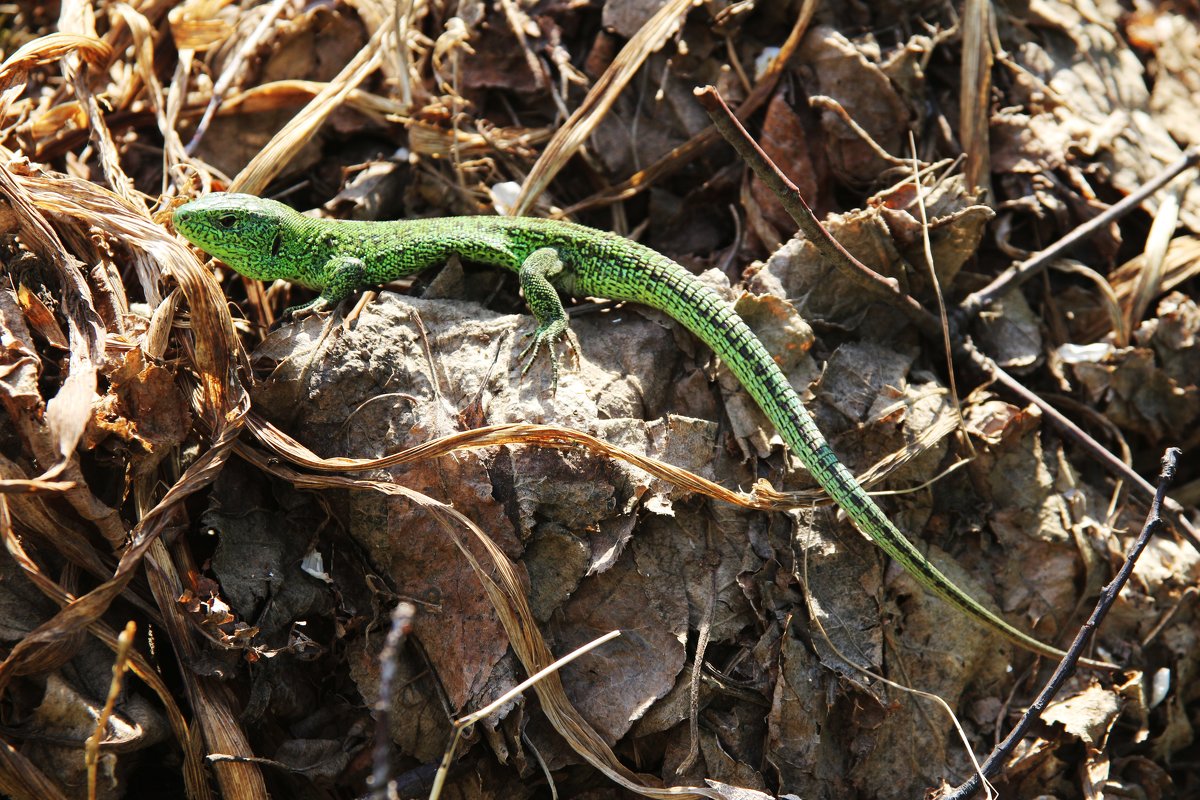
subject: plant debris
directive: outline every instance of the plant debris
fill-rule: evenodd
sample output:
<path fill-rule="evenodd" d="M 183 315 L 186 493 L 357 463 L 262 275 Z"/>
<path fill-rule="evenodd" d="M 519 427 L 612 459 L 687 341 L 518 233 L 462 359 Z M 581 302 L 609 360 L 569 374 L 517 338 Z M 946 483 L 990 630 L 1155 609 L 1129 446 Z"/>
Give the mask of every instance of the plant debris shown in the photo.
<path fill-rule="evenodd" d="M 498 797 L 914 797 L 962 782 L 1037 693 L 1047 665 L 996 639 L 926 592 L 831 507 L 731 373 L 666 315 L 630 304 L 576 302 L 570 312 L 580 355 L 568 354 L 554 392 L 546 359 L 521 372 L 530 319 L 514 276 L 459 260 L 346 301 L 330 315 L 283 319 L 310 290 L 247 280 L 188 246 L 170 227 L 172 209 L 207 191 L 251 191 L 330 218 L 376 219 L 506 213 L 569 219 L 634 237 L 678 261 L 727 298 L 767 345 L 839 454 L 928 558 L 974 597 L 1045 641 L 1069 643 L 1143 523 L 1145 492 L 1109 471 L 1113 461 L 1149 477 L 1166 446 L 1184 449 L 1169 532 L 1152 541 L 1088 653 L 1125 670 L 1076 673 L 992 782 L 1004 797 L 1188 796 L 1196 793 L 1197 631 L 1200 376 L 1199 221 L 1194 167 L 975 314 L 956 314 L 965 298 L 1138 190 L 1199 141 L 1194 115 L 1200 22 L 1192 11 L 1143 3 L 942 4 L 603 0 L 245 3 L 191 0 L 154 5 L 0 4 L 0 401 L 0 532 L 7 549 L 0 561 L 0 792 L 15 798 L 367 797 L 377 766 L 399 797 Z M 714 85 L 840 243 L 900 294 L 868 292 L 796 230 L 783 201 L 722 142 L 692 89 Z M 621 633 L 513 698 L 505 694 L 532 673 L 614 629 Z M 467 729 L 445 774 L 434 777 L 460 718 L 500 698 L 501 709 Z M 982 374 L 956 353 L 968 338 L 1028 394 Z M 393 607 L 414 608 L 403 644 L 380 665 Z M 381 743 L 373 721 L 384 671 L 393 687 Z M 947 325 L 947 339 L 916 324 L 901 295 Z M 1086 432 L 1065 431 L 1056 408 Z"/>

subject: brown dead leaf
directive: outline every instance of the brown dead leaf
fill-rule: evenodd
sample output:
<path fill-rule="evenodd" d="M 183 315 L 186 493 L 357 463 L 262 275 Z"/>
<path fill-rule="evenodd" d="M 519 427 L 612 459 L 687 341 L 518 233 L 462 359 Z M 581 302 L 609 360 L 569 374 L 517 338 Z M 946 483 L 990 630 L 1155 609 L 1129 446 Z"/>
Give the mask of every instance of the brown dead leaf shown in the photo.
<path fill-rule="evenodd" d="M 611 630 L 621 630 L 622 636 L 601 650 L 587 654 L 563 669 L 568 695 L 611 745 L 617 743 L 652 703 L 667 694 L 684 665 L 687 618 L 685 588 L 678 580 L 670 580 L 671 573 L 652 559 L 639 563 L 628 557 L 617 562 L 612 569 L 585 581 L 552 622 L 551 633 L 555 649 L 565 653 Z"/>
<path fill-rule="evenodd" d="M 802 119 L 789 102 L 790 92 L 782 89 L 774 95 L 768 104 L 759 141 L 764 151 L 796 185 L 809 206 L 819 211 L 824 208 L 825 200 L 820 190 L 824 163 L 818 168 L 814 151 L 808 140 L 809 136 Z M 757 177 L 752 177 L 747 208 L 748 223 L 764 246 L 773 251 L 789 238 L 796 225 L 784 210 L 781 203 L 762 183 Z"/>
<path fill-rule="evenodd" d="M 1082 790 L 1086 797 L 1101 797 L 1108 782 L 1111 770 L 1110 758 L 1105 751 L 1109 735 L 1120 714 L 1122 704 L 1119 697 L 1110 690 L 1094 685 L 1075 695 L 1051 704 L 1041 715 L 1042 720 L 1052 725 L 1059 726 L 1070 736 L 1082 742 L 1087 754 L 1081 777 Z"/>
<path fill-rule="evenodd" d="M 1151 99 L 1142 63 L 1112 23 L 1063 0 L 1047 0 L 1034 7 L 1039 26 L 1045 26 L 1046 33 L 1011 53 L 1023 73 L 1017 86 L 1029 91 L 1027 108 L 1046 107 L 1059 131 L 1051 132 L 1048 141 L 1060 140 L 1065 133 L 1071 144 L 1049 150 L 1077 152 L 1108 168 L 1107 184 L 1127 194 L 1161 169 L 1161 165 L 1178 157 L 1180 150 L 1161 119 L 1149 113 Z M 1068 188 L 1077 195 L 1063 198 L 1080 209 L 1095 203 L 1094 189 L 1085 173 L 1086 163 L 1068 163 L 1065 171 L 1066 185 L 1058 184 L 1058 192 Z M 1181 217 L 1189 229 L 1200 230 L 1195 203 L 1190 192 Z M 1153 197 L 1144 204 L 1152 212 L 1158 205 Z M 1054 102 L 1046 103 L 1047 91 Z M 1103 247 L 1094 238 L 1092 246 Z M 1115 246 L 1105 254 L 1115 255 Z"/>
<path fill-rule="evenodd" d="M 862 324 L 870 311 L 877 312 L 871 318 L 872 326 L 882 330 L 889 325 L 889 310 L 880 307 L 874 298 L 852 286 L 838 268 L 819 257 L 817 250 L 804 239 L 793 238 L 772 254 L 761 268 L 747 279 L 748 289 L 756 294 L 770 294 L 787 298 L 801 316 L 811 323 L 826 322 L 850 329 Z M 869 209 L 831 216 L 822 222 L 833 236 L 857 258 L 879 274 L 898 279 L 905 288 L 908 279 L 900 263 L 900 256 L 886 223 L 877 209 Z"/>
<path fill-rule="evenodd" d="M 1200 67 L 1196 55 L 1200 50 L 1200 30 L 1194 20 L 1185 15 L 1170 13 L 1167 8 L 1148 7 L 1136 9 L 1131 17 L 1127 31 L 1131 44 L 1144 50 L 1152 51 L 1153 63 L 1151 67 L 1153 80 L 1149 107 L 1155 118 L 1169 130 L 1173 138 L 1180 142 L 1194 144 L 1198 142 L 1194 121 L 1188 117 L 1185 110 L 1195 105 L 1200 85 Z"/>
<path fill-rule="evenodd" d="M 1071 365 L 1072 371 L 1085 390 L 1094 398 L 1108 398 L 1105 413 L 1117 424 L 1140 432 L 1156 441 L 1161 441 L 1188 427 L 1200 416 L 1200 386 L 1194 383 L 1182 386 L 1158 365 L 1154 351 L 1139 346 L 1111 353 L 1098 362 L 1083 361 Z"/>
<path fill-rule="evenodd" d="M 17 289 L 17 296 L 27 323 L 50 344 L 64 350 L 69 350 L 69 341 L 49 309 L 36 294 L 31 291 L 22 283 Z"/>
<path fill-rule="evenodd" d="M 883 151 L 894 156 L 906 152 L 906 130 L 911 114 L 894 86 L 875 61 L 879 54 L 846 38 L 841 32 L 824 25 L 812 30 L 805 39 L 797 57 L 805 74 L 804 84 L 809 95 L 822 95 L 833 98 L 854 122 L 868 133 Z M 821 125 L 826 137 L 827 157 L 831 171 L 845 182 L 869 185 L 882 171 L 895 165 L 885 160 L 836 114 L 826 110 L 821 112 Z"/>
<path fill-rule="evenodd" d="M 955 279 L 966 264 L 975 258 L 989 223 L 996 215 L 989 207 L 979 204 L 977 192 L 966 190 L 961 176 L 954 176 L 931 187 L 922 186 L 921 192 L 928 224 L 923 223 L 917 202 L 916 189 L 911 180 L 906 180 L 884 193 L 869 198 L 869 205 L 879 209 L 900 254 L 909 266 L 910 291 L 931 297 L 935 289 L 931 284 L 925 246 L 927 237 L 941 292 L 952 293 Z"/>
<path fill-rule="evenodd" d="M 89 448 L 97 446 L 105 435 L 112 434 L 127 442 L 137 443 L 143 456 L 133 458 L 134 474 L 148 474 L 174 448 L 183 442 L 191 429 L 192 421 L 186 402 L 176 384 L 176 377 L 171 371 L 148 361 L 141 350 L 135 348 L 124 352 L 117 368 L 108 374 L 109 388 L 107 393 L 93 408 L 93 416 L 89 424 Z"/>
<path fill-rule="evenodd" d="M 0 290 L 0 333 L 5 344 L 0 353 L 0 399 L 12 423 L 32 415 L 39 418 L 45 409 L 38 384 L 41 370 L 39 358 L 33 345 L 31 333 L 16 297 L 10 290 Z"/>
<path fill-rule="evenodd" d="M 1043 356 L 1044 346 L 1041 321 L 1020 292 L 1009 292 L 993 304 L 989 311 L 981 315 L 977 327 L 980 343 L 998 365 L 1005 369 L 1015 370 L 1019 373 L 1037 364 Z"/>

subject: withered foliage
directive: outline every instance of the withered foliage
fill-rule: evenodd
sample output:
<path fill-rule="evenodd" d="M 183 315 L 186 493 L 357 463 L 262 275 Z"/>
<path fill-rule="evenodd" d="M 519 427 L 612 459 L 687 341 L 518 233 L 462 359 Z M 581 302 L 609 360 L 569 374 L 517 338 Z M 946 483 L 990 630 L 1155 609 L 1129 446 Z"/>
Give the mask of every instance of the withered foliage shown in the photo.
<path fill-rule="evenodd" d="M 1200 791 L 1194 728 L 1200 696 L 1195 532 L 1200 436 L 1200 223 L 1193 170 L 964 320 L 951 313 L 965 297 L 1138 189 L 1199 139 L 1200 18 L 1191 4 L 822 2 L 813 0 L 485 0 L 0 4 L 0 537 L 0 792 L 15 798 L 335 798 L 370 792 L 381 651 L 392 607 L 407 600 L 417 611 L 396 661 L 384 753 L 396 796 L 426 797 L 456 720 L 555 660 L 615 628 L 622 632 L 475 726 L 446 773 L 442 797 L 912 797 L 963 780 L 1035 693 L 1047 665 L 994 639 L 927 594 L 826 505 L 750 399 L 711 354 L 662 315 L 629 306 L 578 304 L 571 321 L 582 351 L 551 394 L 544 362 L 522 377 L 518 355 L 530 326 L 513 277 L 459 262 L 299 322 L 279 318 L 306 290 L 247 281 L 188 247 L 169 226 L 173 207 L 208 190 L 253 191 L 340 219 L 513 212 L 572 219 L 633 236 L 682 262 L 729 298 L 783 366 L 837 450 L 929 557 L 974 595 L 1046 641 L 1069 641 L 1141 523 L 1147 498 L 1029 399 L 1047 400 L 1133 470 L 1151 478 L 1164 446 L 1185 449 L 1172 533 L 1153 542 L 1095 642 L 1094 655 L 1128 667 L 1122 674 L 1079 673 L 994 783 L 1006 797 L 1182 796 Z M 951 348 L 969 339 L 1026 388 L 1022 395 L 948 355 L 944 341 L 819 257 L 773 193 L 726 147 L 692 93 L 714 84 L 844 247 L 930 312 L 949 309 Z"/>

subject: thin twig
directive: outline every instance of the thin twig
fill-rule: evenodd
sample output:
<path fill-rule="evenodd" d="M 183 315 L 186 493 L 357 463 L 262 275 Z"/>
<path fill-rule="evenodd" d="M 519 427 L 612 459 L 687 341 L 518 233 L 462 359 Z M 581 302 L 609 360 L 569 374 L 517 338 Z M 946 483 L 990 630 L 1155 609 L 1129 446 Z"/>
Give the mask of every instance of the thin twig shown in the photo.
<path fill-rule="evenodd" d="M 1164 454 L 1158 485 L 1143 528 L 1116 577 L 1102 591 L 1094 611 L 1078 633 L 1067 653 L 1041 692 L 1019 721 L 983 764 L 982 773 L 986 778 L 996 775 L 1004 762 L 1048 705 L 1074 670 L 1077 661 L 1084 648 L 1132 573 L 1136 563 L 1152 535 L 1162 526 L 1161 509 L 1167 487 L 1174 479 L 1177 461 L 1181 451 L 1177 448 L 1168 448 Z M 965 800 L 980 790 L 981 777 L 977 773 L 960 786 L 943 796 L 941 800 Z"/>
<path fill-rule="evenodd" d="M 487 706 L 453 721 L 453 736 L 444 753 L 442 761 L 435 776 L 434 783 L 429 796 L 431 800 L 438 800 L 460 741 L 475 723 L 485 718 L 516 698 L 520 694 L 569 663 L 599 646 L 621 635 L 620 630 L 614 630 L 597 638 L 562 657 L 530 676 L 524 681 L 511 688 Z"/>
<path fill-rule="evenodd" d="M 276 20 L 282 12 L 288 0 L 275 0 L 251 34 L 246 38 L 213 87 L 212 94 L 200 121 L 191 140 L 184 149 L 188 157 L 194 154 L 234 80 L 242 73 L 241 67 L 254 49 L 258 47 L 267 32 L 273 29 Z"/>
<path fill-rule="evenodd" d="M 390 711 L 400 649 L 411 630 L 416 609 L 411 603 L 401 602 L 392 611 L 390 628 L 379 655 L 380 667 L 378 693 L 374 708 L 376 723 L 372 773 L 369 786 L 371 800 L 384 800 L 388 797 L 389 765 L 388 757 L 391 739 L 390 722 Z"/>
<path fill-rule="evenodd" d="M 133 621 L 129 621 L 118 638 L 118 645 L 114 660 L 108 696 L 101 712 L 97 715 L 94 733 L 85 741 L 85 760 L 87 772 L 87 797 L 91 800 L 97 798 L 97 771 L 101 745 L 105 737 L 107 727 L 113 713 L 117 699 L 120 695 L 124 676 L 129 664 L 129 653 L 137 627 Z"/>
<path fill-rule="evenodd" d="M 969 338 L 956 345 L 955 352 L 957 357 L 967 359 L 978 369 L 993 378 L 1009 391 L 1027 402 L 1037 406 L 1051 422 L 1071 439 L 1082 445 L 1111 473 L 1128 482 L 1144 495 L 1153 499 L 1156 495 L 1156 489 L 1132 468 L 1094 439 L 1049 403 L 1023 385 L 982 352 L 978 350 Z M 1200 553 L 1200 536 L 1184 515 L 1182 506 L 1168 497 L 1162 500 L 1174 529 Z"/>
<path fill-rule="evenodd" d="M 1192 147 L 1155 177 L 1137 190 L 1092 219 L 1080 225 L 1051 245 L 1018 264 L 1011 266 L 985 287 L 967 296 L 951 316 L 952 330 L 959 329 L 964 322 L 975 317 L 979 312 L 993 303 L 1002 295 L 1038 273 L 1057 257 L 1103 228 L 1138 208 L 1141 203 L 1185 170 L 1200 163 L 1200 147 Z"/>

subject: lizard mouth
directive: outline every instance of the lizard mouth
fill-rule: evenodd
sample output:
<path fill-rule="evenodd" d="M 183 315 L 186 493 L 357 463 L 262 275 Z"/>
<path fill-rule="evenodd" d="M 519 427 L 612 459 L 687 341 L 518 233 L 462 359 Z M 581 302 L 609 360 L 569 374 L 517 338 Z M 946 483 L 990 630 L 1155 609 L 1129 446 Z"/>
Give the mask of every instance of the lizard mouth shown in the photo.
<path fill-rule="evenodd" d="M 175 211 L 173 217 L 173 224 L 176 230 L 196 246 L 204 247 L 208 244 L 203 234 L 203 227 L 196 224 L 193 213 L 185 205 Z"/>

